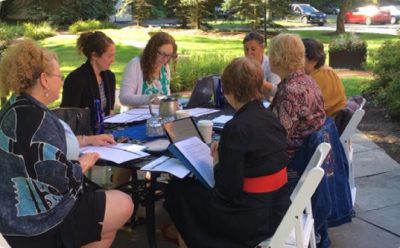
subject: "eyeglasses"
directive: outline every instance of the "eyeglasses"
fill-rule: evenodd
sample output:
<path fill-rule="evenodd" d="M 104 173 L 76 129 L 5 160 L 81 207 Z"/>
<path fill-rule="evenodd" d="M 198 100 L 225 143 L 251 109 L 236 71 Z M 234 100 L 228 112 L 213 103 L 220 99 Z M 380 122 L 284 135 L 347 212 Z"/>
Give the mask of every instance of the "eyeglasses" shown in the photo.
<path fill-rule="evenodd" d="M 64 81 L 64 75 L 62 74 L 58 75 L 60 74 L 45 73 L 50 76 L 54 76 L 60 78 L 61 81 Z"/>
<path fill-rule="evenodd" d="M 177 55 L 175 54 L 167 54 L 163 52 L 159 51 L 157 51 L 157 54 L 162 57 L 165 58 L 169 59 L 172 58 L 176 58 Z"/>

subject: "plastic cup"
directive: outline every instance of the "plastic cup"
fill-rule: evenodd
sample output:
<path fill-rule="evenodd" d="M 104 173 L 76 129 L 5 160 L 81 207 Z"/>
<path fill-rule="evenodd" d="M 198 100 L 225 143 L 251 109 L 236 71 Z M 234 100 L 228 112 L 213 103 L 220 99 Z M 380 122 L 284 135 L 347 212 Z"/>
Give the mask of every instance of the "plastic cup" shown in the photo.
<path fill-rule="evenodd" d="M 206 144 L 211 144 L 212 138 L 213 122 L 210 120 L 199 120 L 197 124 L 199 131 L 204 140 Z"/>
<path fill-rule="evenodd" d="M 190 111 L 191 110 L 177 110 L 176 113 L 176 119 L 178 119 L 187 118 L 191 116 Z"/>

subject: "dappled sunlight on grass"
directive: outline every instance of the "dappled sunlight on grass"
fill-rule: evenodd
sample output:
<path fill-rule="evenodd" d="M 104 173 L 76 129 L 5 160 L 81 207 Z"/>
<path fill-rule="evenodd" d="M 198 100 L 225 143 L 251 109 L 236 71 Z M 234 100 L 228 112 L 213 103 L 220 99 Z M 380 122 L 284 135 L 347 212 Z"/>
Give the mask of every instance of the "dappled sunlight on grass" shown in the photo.
<path fill-rule="evenodd" d="M 173 77 L 171 84 L 171 88 L 175 91 L 184 90 L 190 90 L 197 78 L 211 74 L 221 73 L 223 69 L 230 60 L 235 57 L 243 56 L 243 50 L 242 39 L 246 33 L 232 33 L 230 34 L 213 32 L 207 33 L 197 30 L 187 30 L 163 29 L 162 31 L 169 32 L 176 40 L 178 47 L 178 57 L 177 70 Z M 140 28 L 133 26 L 120 29 L 113 29 L 101 30 L 113 39 L 116 44 L 117 48 L 116 60 L 111 69 L 116 75 L 118 86 L 120 84 L 123 71 L 127 63 L 133 58 L 137 56 L 141 53 L 141 49 L 128 44 L 140 44 L 145 45 L 150 37 L 148 33 L 160 30 L 156 28 Z M 44 39 L 40 44 L 57 53 L 59 57 L 62 71 L 65 75 L 81 65 L 87 59 L 83 56 L 79 56 L 76 49 L 76 40 L 78 36 L 72 35 L 63 35 Z M 328 62 L 328 45 L 331 40 L 337 36 L 335 33 L 326 31 L 308 31 L 296 31 L 302 38 L 309 37 L 321 40 L 324 44 Z M 360 94 L 363 88 L 363 82 L 367 78 L 358 76 L 342 77 L 348 96 Z M 381 42 L 387 39 L 393 39 L 398 37 L 379 34 L 360 34 L 361 38 L 367 40 L 369 51 L 377 49 Z M 232 25 L 236 23 L 231 22 Z"/>
<path fill-rule="evenodd" d="M 58 38 L 51 37 L 40 42 L 41 46 L 45 47 L 54 52 L 58 54 L 59 59 L 62 73 L 66 76 L 67 75 L 86 61 L 86 57 L 78 54 L 76 47 L 77 36 L 74 36 L 64 35 L 62 36 L 58 36 Z M 112 66 L 111 69 L 116 75 L 117 84 L 119 84 L 121 80 L 122 73 L 125 67 L 129 60 L 136 56 L 140 54 L 140 49 L 127 45 L 123 44 L 119 42 L 115 42 L 116 44 L 116 58 L 115 62 Z"/>

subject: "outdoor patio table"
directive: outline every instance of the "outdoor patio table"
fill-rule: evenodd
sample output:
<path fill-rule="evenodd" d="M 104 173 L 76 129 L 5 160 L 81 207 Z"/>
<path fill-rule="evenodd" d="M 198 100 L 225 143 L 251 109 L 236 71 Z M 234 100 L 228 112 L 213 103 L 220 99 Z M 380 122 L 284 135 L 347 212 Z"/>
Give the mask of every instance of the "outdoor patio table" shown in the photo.
<path fill-rule="evenodd" d="M 157 248 L 155 230 L 155 202 L 159 197 L 156 196 L 155 191 L 156 179 L 160 176 L 161 172 L 148 171 L 151 173 L 150 180 L 145 182 L 149 185 L 140 189 L 135 189 L 140 182 L 138 180 L 136 175 L 137 169 L 139 169 L 149 162 L 164 154 L 162 152 L 152 153 L 149 158 L 145 158 L 124 163 L 123 164 L 107 163 L 110 166 L 115 167 L 132 168 L 132 179 L 129 183 L 132 188 L 131 191 L 135 204 L 135 210 L 140 200 L 134 199 L 140 195 L 144 198 L 145 211 L 146 215 L 145 218 L 147 238 L 149 248 Z M 145 142 L 160 138 L 160 137 L 153 138 L 146 135 L 146 123 L 142 121 L 142 122 L 133 123 L 130 125 L 109 127 L 108 132 L 112 133 L 116 139 L 122 138 L 128 138 L 128 142 L 141 144 Z M 212 119 L 223 114 L 228 114 L 232 115 L 233 113 L 232 109 L 227 108 L 219 112 L 193 118 L 196 122 L 201 119 Z"/>

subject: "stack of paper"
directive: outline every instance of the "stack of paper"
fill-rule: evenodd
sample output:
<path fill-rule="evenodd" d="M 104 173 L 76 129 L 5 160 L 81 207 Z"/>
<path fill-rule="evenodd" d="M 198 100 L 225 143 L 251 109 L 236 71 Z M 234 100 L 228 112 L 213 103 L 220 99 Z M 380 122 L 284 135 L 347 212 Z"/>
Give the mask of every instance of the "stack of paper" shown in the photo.
<path fill-rule="evenodd" d="M 139 106 L 141 107 L 134 108 L 127 111 L 123 113 L 114 115 L 109 117 L 104 120 L 105 123 L 120 123 L 120 124 L 133 122 L 138 121 L 146 120 L 150 118 L 151 116 L 148 106 Z M 159 110 L 157 105 L 153 106 L 152 105 L 152 109 L 154 114 L 158 114 Z"/>
<path fill-rule="evenodd" d="M 222 129 L 226 122 L 227 122 L 233 118 L 233 116 L 231 115 L 222 115 L 216 118 L 212 119 L 213 124 L 215 128 L 219 128 Z"/>

